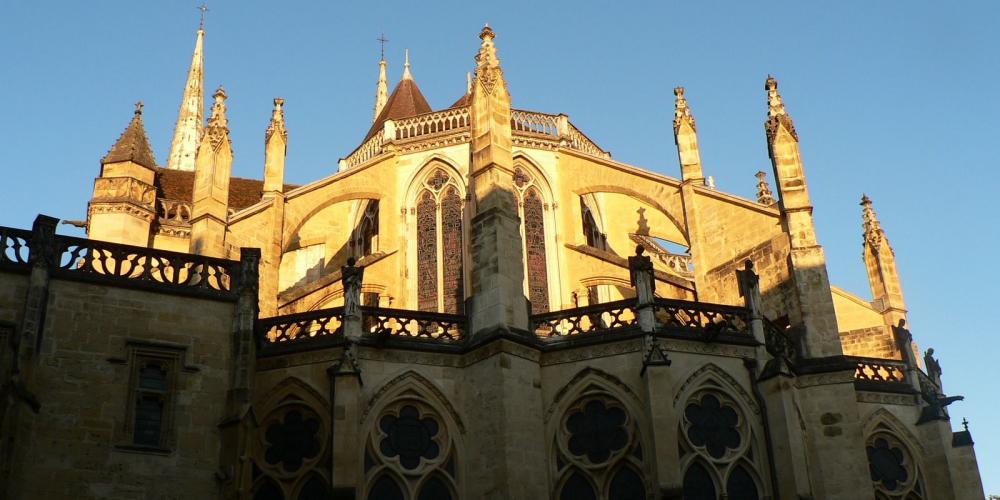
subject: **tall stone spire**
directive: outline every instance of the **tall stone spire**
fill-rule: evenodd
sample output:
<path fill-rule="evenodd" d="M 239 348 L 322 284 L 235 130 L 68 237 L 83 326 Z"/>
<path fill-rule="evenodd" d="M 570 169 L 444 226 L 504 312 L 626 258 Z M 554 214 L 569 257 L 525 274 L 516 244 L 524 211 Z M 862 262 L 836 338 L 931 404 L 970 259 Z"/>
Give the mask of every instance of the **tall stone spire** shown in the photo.
<path fill-rule="evenodd" d="M 777 88 L 777 81 L 769 75 L 764 87 L 767 94 L 768 114 L 764 124 L 770 157 L 779 194 L 782 228 L 789 238 L 791 267 L 797 302 L 789 317 L 793 327 L 800 329 L 804 354 L 808 357 L 817 357 L 839 355 L 843 353 L 839 335 L 823 248 L 818 244 L 812 213 L 812 208 L 800 155 L 799 140 L 791 118 L 787 113 Z"/>
<path fill-rule="evenodd" d="M 228 216 L 228 196 L 232 162 L 233 158 L 227 120 L 225 101 L 227 96 L 221 85 L 215 92 L 211 115 L 204 133 L 197 153 L 191 224 L 191 253 L 225 258 L 225 232 Z"/>
<path fill-rule="evenodd" d="M 386 72 L 386 62 L 383 56 L 379 62 L 379 75 L 376 89 L 375 100 L 373 115 L 373 124 L 389 99 L 388 86 Z"/>
<path fill-rule="evenodd" d="M 196 42 L 179 110 L 166 168 L 191 171 L 195 170 L 195 160 L 203 128 L 204 85 L 203 80 L 203 41 L 205 32 L 202 24 L 197 31 Z"/>
<path fill-rule="evenodd" d="M 886 317 L 887 324 L 891 326 L 898 324 L 898 319 L 905 319 L 905 304 L 896 265 L 894 252 L 890 245 L 883 229 L 872 207 L 872 201 L 867 195 L 863 195 L 861 200 L 863 229 L 863 255 L 873 300 Z"/>
<path fill-rule="evenodd" d="M 287 139 L 288 135 L 284 122 L 283 109 L 284 99 L 277 97 L 273 100 L 274 106 L 271 119 L 265 133 L 265 166 L 263 186 L 263 194 L 265 198 L 272 197 L 281 192 L 283 185 L 283 174 L 287 149 Z"/>
<path fill-rule="evenodd" d="M 675 97 L 675 114 L 673 123 L 675 140 L 678 150 L 679 160 L 681 168 L 682 180 L 687 181 L 698 181 L 703 179 L 703 175 L 698 146 L 695 121 L 684 95 L 684 87 L 676 87 L 674 91 Z"/>
<path fill-rule="evenodd" d="M 768 183 L 766 179 L 766 173 L 762 171 L 758 171 L 755 175 L 757 179 L 757 202 L 764 205 L 773 205 L 775 202 Z"/>
<path fill-rule="evenodd" d="M 413 79 L 410 69 L 409 54 L 409 48 L 405 49 L 404 68 L 402 79 L 411 80 Z"/>

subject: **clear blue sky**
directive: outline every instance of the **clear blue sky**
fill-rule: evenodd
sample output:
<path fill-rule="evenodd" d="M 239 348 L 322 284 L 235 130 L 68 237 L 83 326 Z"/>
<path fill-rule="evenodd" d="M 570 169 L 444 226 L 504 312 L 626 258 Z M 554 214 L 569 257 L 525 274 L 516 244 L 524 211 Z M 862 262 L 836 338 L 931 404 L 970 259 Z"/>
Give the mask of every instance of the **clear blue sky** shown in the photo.
<path fill-rule="evenodd" d="M 678 169 L 671 128 L 674 86 L 682 84 L 697 119 L 703 166 L 722 190 L 752 198 L 756 170 L 770 171 L 762 125 L 766 110 L 763 81 L 772 72 L 798 129 L 820 240 L 825 247 L 832 282 L 864 297 L 869 294 L 861 257 L 860 195 L 868 192 L 896 253 L 914 336 L 922 348 L 934 347 L 943 364 L 946 390 L 967 397 L 951 407 L 953 428 L 968 417 L 988 492 L 1000 493 L 1000 428 L 995 425 L 998 412 L 998 287 L 1000 115 L 997 83 L 1000 79 L 1000 3 L 892 1 L 788 2 L 651 2 L 647 5 L 618 2 L 490 2 L 407 2 L 273 2 L 211 1 L 207 22 L 205 82 L 210 91 L 222 82 L 228 91 L 235 176 L 261 177 L 264 134 L 273 96 L 284 96 L 290 139 L 285 179 L 300 184 L 328 175 L 362 137 L 370 124 L 380 32 L 386 33 L 391 81 L 399 78 L 404 47 L 410 47 L 413 74 L 432 107 L 445 107 L 464 92 L 465 72 L 471 70 L 481 24 L 487 20 L 499 35 L 496 39 L 515 107 L 565 114 L 617 159 L 676 177 Z M 195 1 L 5 1 L 0 16 L 0 47 L 5 47 L 0 79 L 4 97 L 0 142 L 4 187 L 0 202 L 0 225 L 28 227 L 37 213 L 82 220 L 99 162 L 130 119 L 134 100 L 145 101 L 144 120 L 158 161 L 165 162 L 198 20 Z"/>

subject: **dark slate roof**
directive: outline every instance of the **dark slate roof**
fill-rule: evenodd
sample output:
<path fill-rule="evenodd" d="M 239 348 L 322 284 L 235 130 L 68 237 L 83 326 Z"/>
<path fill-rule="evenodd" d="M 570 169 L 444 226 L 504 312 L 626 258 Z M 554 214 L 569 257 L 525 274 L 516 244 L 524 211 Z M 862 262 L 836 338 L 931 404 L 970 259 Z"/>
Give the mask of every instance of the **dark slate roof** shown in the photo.
<path fill-rule="evenodd" d="M 362 143 L 374 136 L 377 132 L 383 129 L 384 122 L 389 119 L 395 120 L 420 114 L 431 112 L 431 108 L 419 89 L 415 81 L 411 78 L 403 78 L 397 85 L 388 98 L 387 102 L 367 133 Z"/>
<path fill-rule="evenodd" d="M 141 105 L 138 106 L 130 123 L 106 155 L 101 161 L 102 165 L 112 163 L 130 161 L 149 168 L 156 168 L 156 162 L 141 119 Z"/>
<path fill-rule="evenodd" d="M 191 202 L 193 198 L 193 191 L 196 172 L 162 168 L 157 168 L 155 182 L 158 198 Z M 229 198 L 228 205 L 230 209 L 241 210 L 257 203 L 261 200 L 263 192 L 263 180 L 231 177 L 229 187 Z M 283 193 L 298 187 L 298 185 L 284 184 Z"/>

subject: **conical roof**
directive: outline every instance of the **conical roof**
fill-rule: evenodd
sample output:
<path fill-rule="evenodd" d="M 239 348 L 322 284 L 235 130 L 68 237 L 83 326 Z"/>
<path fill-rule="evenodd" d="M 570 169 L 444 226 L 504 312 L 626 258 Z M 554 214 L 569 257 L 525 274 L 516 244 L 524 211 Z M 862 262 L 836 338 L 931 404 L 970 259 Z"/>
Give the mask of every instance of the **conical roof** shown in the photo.
<path fill-rule="evenodd" d="M 141 118 L 142 103 L 138 102 L 132 120 L 105 157 L 101 161 L 102 165 L 112 163 L 130 161 L 149 168 L 156 168 L 156 161 L 147 137 Z"/>
<path fill-rule="evenodd" d="M 389 119 L 395 120 L 420 114 L 431 112 L 431 108 L 412 77 L 404 77 L 396 86 L 362 142 L 366 141 L 372 137 L 379 131 L 383 129 L 384 122 Z"/>

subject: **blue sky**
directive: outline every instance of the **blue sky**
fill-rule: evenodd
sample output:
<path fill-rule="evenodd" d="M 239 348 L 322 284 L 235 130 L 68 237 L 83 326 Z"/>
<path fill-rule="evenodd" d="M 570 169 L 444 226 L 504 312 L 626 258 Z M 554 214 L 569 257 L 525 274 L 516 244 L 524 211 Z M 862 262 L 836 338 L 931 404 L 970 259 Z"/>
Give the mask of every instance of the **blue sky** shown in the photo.
<path fill-rule="evenodd" d="M 471 70 L 483 21 L 491 23 L 515 107 L 565 114 L 618 160 L 674 176 L 679 174 L 671 132 L 673 87 L 682 84 L 697 120 L 703 167 L 721 190 L 752 198 L 757 169 L 770 172 L 762 123 L 766 112 L 763 81 L 772 72 L 799 133 L 819 238 L 825 248 L 832 282 L 865 297 L 869 289 L 861 260 L 860 195 L 867 191 L 895 249 L 913 334 L 922 348 L 934 347 L 943 365 L 946 391 L 967 396 L 951 407 L 953 428 L 969 418 L 987 492 L 1000 493 L 1000 429 L 992 424 L 997 414 L 997 321 L 989 318 L 998 308 L 998 194 L 1000 42 L 1000 3 L 895 1 L 785 2 L 462 2 L 288 2 L 212 1 L 207 21 L 205 82 L 209 92 L 221 83 L 227 88 L 235 176 L 261 177 L 263 169 L 263 137 L 273 96 L 285 97 L 289 139 L 286 180 L 301 184 L 336 171 L 337 159 L 352 151 L 369 127 L 377 68 L 379 33 L 385 32 L 391 81 L 401 74 L 403 49 L 410 48 L 413 75 L 433 107 L 446 107 L 464 92 L 465 73 Z M 0 16 L 0 46 L 5 47 L 2 77 L 4 119 L 0 119 L 0 158 L 6 183 L 0 201 L 0 225 L 28 227 L 37 213 L 82 220 L 100 160 L 127 124 L 134 100 L 144 100 L 144 121 L 158 160 L 165 162 L 198 20 L 195 1 L 5 1 Z"/>

